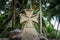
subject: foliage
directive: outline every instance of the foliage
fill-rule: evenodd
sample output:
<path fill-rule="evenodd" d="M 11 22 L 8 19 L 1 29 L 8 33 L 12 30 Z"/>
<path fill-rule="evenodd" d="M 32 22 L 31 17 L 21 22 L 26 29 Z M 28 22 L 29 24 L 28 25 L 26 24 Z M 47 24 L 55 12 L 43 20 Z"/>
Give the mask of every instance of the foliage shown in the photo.
<path fill-rule="evenodd" d="M 38 24 L 34 22 L 34 26 L 37 32 L 40 32 L 40 29 Z"/>
<path fill-rule="evenodd" d="M 48 38 L 55 38 L 56 36 L 56 30 L 54 30 L 54 29 L 51 23 L 50 24 L 51 18 L 55 17 L 53 16 L 58 16 L 55 18 L 59 18 L 59 23 L 60 21 L 60 0 L 42 0 L 42 9 L 43 17 L 46 17 L 47 19 L 47 21 L 43 19 L 42 18 L 43 22 L 43 34 L 45 31 L 45 35 L 46 34 Z M 13 9 L 12 5 L 12 1 L 6 0 L 0 0 L 0 33 L 0 37 L 9 37 L 7 36 L 10 30 L 11 32 L 12 28 L 13 27 L 8 27 L 7 31 L 2 34 L 1 35 L 2 31 L 4 31 L 6 28 L 6 26 L 12 18 L 12 12 L 13 14 L 12 10 L 13 12 L 12 8 Z M 24 11 L 22 10 L 25 9 L 29 9 L 30 7 L 30 5 L 27 0 L 16 0 L 16 12 L 15 25 L 14 29 L 21 28 L 22 24 L 25 25 L 22 23 L 21 25 L 20 22 L 20 18 L 19 14 Z M 34 13 L 37 13 L 39 10 L 39 0 L 33 0 L 32 3 L 33 6 L 31 7 L 34 9 Z M 41 30 L 39 28 L 39 24 L 35 23 L 34 24 L 34 25 L 37 31 L 39 32 Z M 6 12 L 3 14 L 1 12 L 2 11 Z M 59 34 L 60 35 L 59 33 L 58 38 L 60 38 Z M 7 4 L 5 3 L 10 2 Z M 47 25 L 48 23 L 48 27 Z M 48 4 L 48 5 L 47 6 L 47 4 Z M 57 19 L 57 21 L 58 21 L 58 20 Z M 4 35 L 3 36 L 3 34 L 4 34 Z"/>

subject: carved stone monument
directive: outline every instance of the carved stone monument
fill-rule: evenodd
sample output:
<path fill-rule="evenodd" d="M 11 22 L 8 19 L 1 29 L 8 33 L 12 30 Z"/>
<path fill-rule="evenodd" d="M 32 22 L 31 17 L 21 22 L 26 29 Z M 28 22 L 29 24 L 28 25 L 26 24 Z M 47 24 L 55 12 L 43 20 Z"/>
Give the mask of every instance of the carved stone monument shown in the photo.
<path fill-rule="evenodd" d="M 38 14 L 34 15 L 33 14 L 33 10 L 31 9 L 27 9 L 29 10 L 25 10 L 26 15 L 22 14 L 19 16 L 21 16 L 20 23 L 26 22 L 24 26 L 24 28 L 22 32 L 22 40 L 39 40 L 38 32 L 36 30 L 33 25 L 34 25 L 33 21 L 38 23 Z"/>

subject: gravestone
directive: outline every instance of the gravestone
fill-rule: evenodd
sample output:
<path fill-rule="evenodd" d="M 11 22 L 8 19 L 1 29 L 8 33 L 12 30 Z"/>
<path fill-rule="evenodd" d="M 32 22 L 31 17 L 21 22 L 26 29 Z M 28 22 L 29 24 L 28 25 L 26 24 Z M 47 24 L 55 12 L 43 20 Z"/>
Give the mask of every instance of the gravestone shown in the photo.
<path fill-rule="evenodd" d="M 34 15 L 33 14 L 33 10 L 31 9 L 27 10 L 25 10 L 26 15 L 24 14 L 20 14 L 21 20 L 20 18 L 20 23 L 26 22 L 24 26 L 24 28 L 22 32 L 22 40 L 39 40 L 39 35 L 37 31 L 36 30 L 33 25 L 34 25 L 33 21 L 38 23 L 38 14 Z"/>

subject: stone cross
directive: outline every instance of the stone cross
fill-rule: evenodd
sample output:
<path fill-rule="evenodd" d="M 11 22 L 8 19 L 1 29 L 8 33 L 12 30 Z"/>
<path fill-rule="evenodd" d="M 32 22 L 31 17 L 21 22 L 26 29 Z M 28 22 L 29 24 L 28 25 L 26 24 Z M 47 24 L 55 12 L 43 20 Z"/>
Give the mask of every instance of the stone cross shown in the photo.
<path fill-rule="evenodd" d="M 33 15 L 33 10 L 29 9 L 31 10 L 25 10 L 26 15 L 21 15 L 20 23 L 22 23 L 26 21 L 26 25 L 24 26 L 29 27 L 33 27 L 33 21 L 38 23 L 38 15 Z"/>
<path fill-rule="evenodd" d="M 38 33 L 34 27 L 33 24 L 34 26 L 33 22 L 37 22 L 38 24 L 38 15 L 36 14 L 37 15 L 33 15 L 33 10 L 31 9 L 27 10 L 25 10 L 26 15 L 25 13 L 25 15 L 21 14 L 20 17 L 21 15 L 20 23 L 26 22 L 24 26 L 24 28 L 22 34 L 22 40 L 39 40 Z"/>

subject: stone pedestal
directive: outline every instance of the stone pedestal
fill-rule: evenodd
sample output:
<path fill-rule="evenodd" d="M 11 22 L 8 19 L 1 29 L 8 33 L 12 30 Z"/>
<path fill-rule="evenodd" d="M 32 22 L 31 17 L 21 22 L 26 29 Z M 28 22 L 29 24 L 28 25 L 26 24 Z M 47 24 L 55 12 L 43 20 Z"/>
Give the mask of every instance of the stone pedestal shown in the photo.
<path fill-rule="evenodd" d="M 37 33 L 35 29 L 36 28 L 24 28 L 23 32 L 22 33 L 23 37 L 22 35 L 22 40 L 39 40 L 38 34 Z"/>

